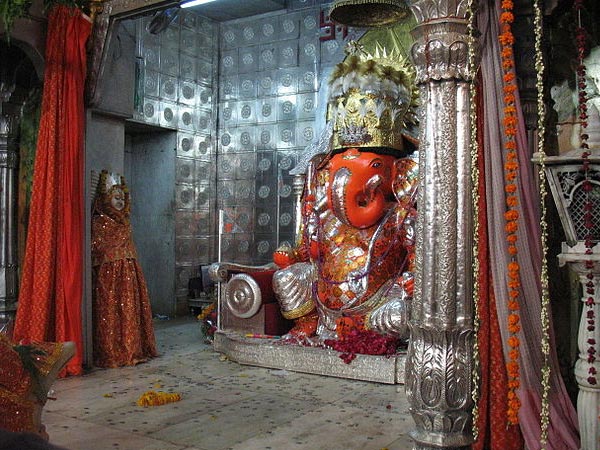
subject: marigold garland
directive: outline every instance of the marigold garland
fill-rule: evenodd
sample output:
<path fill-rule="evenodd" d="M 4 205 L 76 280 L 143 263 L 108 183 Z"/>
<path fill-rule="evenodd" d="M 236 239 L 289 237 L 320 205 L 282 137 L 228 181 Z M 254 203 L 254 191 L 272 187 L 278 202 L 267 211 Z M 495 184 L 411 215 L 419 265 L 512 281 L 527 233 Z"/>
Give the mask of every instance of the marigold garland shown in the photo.
<path fill-rule="evenodd" d="M 589 175 L 590 165 L 589 159 L 590 155 L 589 147 L 587 140 L 589 136 L 586 132 L 588 115 L 587 114 L 587 103 L 588 99 L 586 77 L 586 68 L 584 62 L 586 47 L 586 33 L 581 24 L 580 15 L 583 8 L 583 0 L 575 0 L 573 7 L 579 22 L 575 31 L 575 37 L 577 52 L 577 67 L 578 103 L 580 126 L 580 145 L 583 150 L 582 154 L 584 179 L 582 188 L 586 195 L 583 220 L 586 231 L 585 242 L 586 255 L 593 255 L 593 217 L 592 213 L 593 205 L 589 194 L 593 188 Z M 595 331 L 594 298 L 595 290 L 593 280 L 593 273 L 594 261 L 585 261 L 586 268 L 590 271 L 587 276 L 588 280 L 585 292 L 587 298 L 585 304 L 589 308 L 586 315 L 587 331 Z M 588 338 L 587 360 L 589 364 L 587 382 L 591 385 L 597 385 L 596 370 L 592 365 L 596 359 L 595 339 Z"/>
<path fill-rule="evenodd" d="M 503 123 L 505 138 L 505 186 L 506 198 L 505 229 L 510 261 L 507 266 L 508 272 L 509 316 L 507 325 L 510 335 L 507 342 L 509 347 L 508 360 L 506 365 L 508 375 L 507 418 L 510 425 L 518 424 L 518 412 L 520 408 L 520 402 L 517 393 L 520 384 L 519 351 L 520 342 L 517 336 L 521 328 L 519 312 L 520 306 L 518 300 L 520 293 L 520 268 L 518 264 L 518 251 L 516 245 L 517 239 L 519 213 L 517 209 L 519 204 L 517 193 L 518 170 L 519 168 L 515 138 L 517 131 L 517 112 L 514 92 L 516 91 L 513 50 L 514 38 L 512 31 L 512 24 L 514 20 L 512 0 L 503 0 L 501 5 L 502 11 L 500 18 L 501 33 L 499 39 L 501 46 L 501 54 L 503 73 L 504 110 Z"/>
<path fill-rule="evenodd" d="M 142 407 L 157 406 L 163 405 L 169 403 L 176 402 L 181 400 L 181 395 L 177 393 L 169 393 L 163 392 L 147 391 L 139 397 L 136 403 L 137 405 Z"/>

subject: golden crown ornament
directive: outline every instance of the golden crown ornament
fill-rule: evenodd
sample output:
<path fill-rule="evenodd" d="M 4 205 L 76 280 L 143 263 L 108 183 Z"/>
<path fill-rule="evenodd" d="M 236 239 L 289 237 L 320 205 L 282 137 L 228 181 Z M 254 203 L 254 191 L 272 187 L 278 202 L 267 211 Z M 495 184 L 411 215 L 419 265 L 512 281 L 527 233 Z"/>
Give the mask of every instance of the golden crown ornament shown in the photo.
<path fill-rule="evenodd" d="M 355 41 L 350 41 L 345 49 L 349 56 L 334 69 L 330 82 L 327 119 L 333 122 L 333 150 L 353 147 L 386 149 L 401 154 L 413 151 L 406 148 L 407 139 L 412 147 L 417 143 L 403 132 L 407 125 L 416 123 L 416 110 L 418 93 L 415 84 L 415 71 L 409 62 L 402 56 L 377 46 L 374 54 L 367 54 L 361 45 Z"/>

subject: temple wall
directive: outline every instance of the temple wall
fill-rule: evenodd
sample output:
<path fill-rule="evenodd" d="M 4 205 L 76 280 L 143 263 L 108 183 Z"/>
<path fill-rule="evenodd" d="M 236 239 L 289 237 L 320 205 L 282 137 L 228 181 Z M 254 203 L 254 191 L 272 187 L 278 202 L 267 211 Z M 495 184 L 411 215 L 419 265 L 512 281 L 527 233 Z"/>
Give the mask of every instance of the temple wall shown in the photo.
<path fill-rule="evenodd" d="M 120 24 L 117 39 L 113 38 L 100 82 L 102 95 L 88 128 L 92 130 L 87 142 L 88 174 L 103 169 L 124 173 L 132 191 L 134 236 L 143 268 L 148 279 L 153 309 L 161 315 L 180 315 L 187 313 L 188 279 L 198 275 L 200 267 L 218 260 L 218 218 L 220 209 L 224 210 L 227 233 L 222 236 L 221 260 L 252 264 L 267 263 L 277 246 L 294 240 L 294 210 L 290 170 L 295 168 L 300 152 L 317 137 L 324 124 L 327 80 L 333 66 L 343 58 L 344 43 L 353 33 L 327 22 L 328 5 L 304 0 L 291 2 L 288 10 L 219 23 L 183 10 L 164 32 L 154 35 L 147 31 L 152 16 L 126 20 Z M 148 229 L 146 220 L 154 207 L 153 194 L 171 196 L 151 221 L 157 227 Z M 162 244 L 142 235 L 157 232 Z M 143 230 L 136 232 L 136 221 Z"/>

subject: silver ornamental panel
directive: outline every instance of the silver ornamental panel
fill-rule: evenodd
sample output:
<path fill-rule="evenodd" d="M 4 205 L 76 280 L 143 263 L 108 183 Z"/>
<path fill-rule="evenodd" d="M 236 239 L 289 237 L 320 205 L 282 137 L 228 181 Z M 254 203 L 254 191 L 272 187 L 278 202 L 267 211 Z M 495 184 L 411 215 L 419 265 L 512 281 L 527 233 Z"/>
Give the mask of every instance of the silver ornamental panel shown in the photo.
<path fill-rule="evenodd" d="M 194 56 L 198 53 L 197 45 L 198 41 L 197 35 L 194 30 L 182 29 L 180 33 L 180 52 L 187 54 Z"/>
<path fill-rule="evenodd" d="M 296 145 L 300 148 L 304 148 L 314 142 L 316 138 L 315 133 L 315 125 L 314 121 L 298 121 L 296 125 Z"/>
<path fill-rule="evenodd" d="M 159 81 L 159 95 L 161 99 L 165 100 L 169 100 L 175 102 L 177 101 L 178 91 L 178 86 L 176 77 L 164 74 L 160 74 Z"/>
<path fill-rule="evenodd" d="M 277 56 L 279 64 L 279 67 L 292 67 L 298 65 L 298 39 L 292 39 L 294 40 L 285 41 L 278 44 L 277 51 Z"/>
<path fill-rule="evenodd" d="M 319 24 L 318 13 L 313 9 L 302 11 L 299 17 L 300 19 L 300 33 L 301 37 L 317 37 L 320 31 Z"/>
<path fill-rule="evenodd" d="M 175 158 L 175 176 L 176 182 L 185 183 L 192 183 L 195 179 L 195 161 L 190 159 L 180 158 Z"/>
<path fill-rule="evenodd" d="M 237 180 L 235 183 L 235 204 L 240 205 L 251 204 L 254 198 L 254 180 Z"/>
<path fill-rule="evenodd" d="M 195 210 L 203 210 L 210 207 L 212 199 L 216 198 L 215 197 L 215 189 L 214 184 L 208 181 L 201 180 L 197 182 L 197 195 L 195 205 Z"/>
<path fill-rule="evenodd" d="M 278 99 L 277 97 L 271 97 L 269 98 L 258 99 L 256 103 L 257 121 L 259 123 L 271 123 L 277 121 Z"/>
<path fill-rule="evenodd" d="M 256 127 L 238 127 L 239 149 L 240 152 L 253 152 L 256 147 Z"/>
<path fill-rule="evenodd" d="M 179 74 L 182 79 L 193 81 L 197 79 L 196 75 L 197 71 L 198 61 L 195 55 L 188 55 L 180 54 L 180 72 Z"/>
<path fill-rule="evenodd" d="M 257 149 L 277 149 L 277 125 L 272 125 L 268 124 L 266 125 L 261 125 L 257 127 Z"/>
<path fill-rule="evenodd" d="M 160 48 L 158 45 L 154 45 L 148 44 L 143 49 L 142 55 L 145 63 L 145 67 L 151 69 L 156 70 L 159 68 L 160 60 Z"/>
<path fill-rule="evenodd" d="M 249 73 L 254 72 L 258 69 L 259 65 L 259 50 L 257 46 L 256 47 L 246 48 L 239 49 L 238 70 L 239 73 Z"/>
<path fill-rule="evenodd" d="M 240 26 L 241 30 L 241 35 L 242 39 L 241 46 L 254 46 L 260 40 L 259 35 L 258 26 L 260 25 L 253 20 L 251 21 L 247 21 Z"/>
<path fill-rule="evenodd" d="M 292 121 L 287 122 L 279 122 L 277 125 L 277 137 L 276 148 L 292 148 L 296 146 L 296 123 Z"/>
<path fill-rule="evenodd" d="M 223 75 L 232 75 L 238 73 L 238 50 L 237 49 L 233 50 L 230 50 L 222 52 L 220 60 L 220 65 Z"/>
<path fill-rule="evenodd" d="M 236 127 L 238 122 L 237 119 L 238 111 L 237 102 L 233 101 L 222 102 L 219 106 L 219 115 L 222 128 L 230 129 Z"/>
<path fill-rule="evenodd" d="M 205 133 L 211 133 L 213 125 L 212 120 L 212 110 L 203 108 L 198 108 L 196 111 L 195 131 Z"/>
<path fill-rule="evenodd" d="M 169 128 L 177 129 L 178 113 L 178 106 L 176 103 L 166 102 L 161 101 L 159 104 L 158 118 L 158 122 L 162 127 Z"/>
<path fill-rule="evenodd" d="M 212 172 L 212 164 L 207 161 L 196 160 L 195 162 L 194 181 L 204 181 L 209 182 L 213 179 Z"/>
<path fill-rule="evenodd" d="M 297 39 L 299 36 L 299 23 L 300 15 L 296 13 L 288 14 L 279 16 L 279 22 L 280 32 L 283 39 Z"/>
<path fill-rule="evenodd" d="M 159 104 L 158 100 L 154 100 L 150 98 L 145 98 L 143 102 L 143 107 L 142 111 L 143 115 L 143 121 L 150 124 L 159 124 Z"/>
<path fill-rule="evenodd" d="M 161 53 L 159 69 L 160 72 L 168 75 L 177 76 L 179 73 L 179 54 L 177 49 L 161 47 Z"/>
<path fill-rule="evenodd" d="M 318 77 L 315 69 L 310 67 L 300 67 L 298 71 L 298 92 L 314 92 L 318 90 Z"/>
<path fill-rule="evenodd" d="M 298 90 L 298 69 L 294 68 L 284 69 L 277 71 L 277 92 L 279 95 L 292 94 L 296 94 Z"/>
<path fill-rule="evenodd" d="M 280 122 L 296 120 L 297 116 L 297 95 L 287 95 L 285 96 L 281 96 L 277 98 L 278 102 L 277 119 Z"/>
<path fill-rule="evenodd" d="M 300 66 L 307 67 L 315 67 L 319 61 L 320 57 L 320 50 L 319 41 L 313 37 L 304 38 L 299 41 L 298 48 L 298 54 L 299 62 Z"/>
<path fill-rule="evenodd" d="M 192 185 L 177 184 L 175 187 L 175 205 L 177 209 L 194 209 L 195 205 L 196 195 L 196 188 Z"/>
<path fill-rule="evenodd" d="M 177 129 L 183 130 L 191 132 L 195 132 L 196 114 L 194 108 L 186 105 L 180 105 L 178 109 L 178 113 L 179 117 Z"/>
<path fill-rule="evenodd" d="M 179 102 L 187 105 L 194 106 L 196 102 L 196 91 L 198 87 L 197 84 L 191 81 L 181 81 L 179 84 L 179 91 L 178 100 Z"/>
<path fill-rule="evenodd" d="M 225 206 L 231 206 L 235 205 L 235 180 L 224 180 L 217 182 L 217 201 L 218 205 Z"/>
<path fill-rule="evenodd" d="M 159 73 L 155 71 L 146 69 L 144 73 L 144 89 L 143 94 L 144 96 L 157 97 L 159 96 Z"/>
<path fill-rule="evenodd" d="M 268 17 L 258 22 L 259 32 L 259 37 L 261 42 L 265 43 L 269 42 L 273 42 L 277 39 L 276 28 L 277 24 L 276 22 L 276 18 L 272 17 Z"/>
<path fill-rule="evenodd" d="M 255 78 L 255 74 L 246 74 L 244 75 L 240 75 L 239 80 L 239 88 L 238 90 L 239 94 L 239 98 L 243 100 L 255 99 L 257 96 L 257 83 Z"/>
<path fill-rule="evenodd" d="M 195 156 L 199 159 L 205 161 L 212 161 L 214 157 L 213 141 L 210 135 L 203 134 L 199 134 L 194 137 L 195 151 Z M 214 163 L 212 165 L 214 168 Z"/>
<path fill-rule="evenodd" d="M 237 159 L 237 155 L 233 153 L 229 153 L 220 155 L 217 161 L 217 166 L 218 170 L 217 175 L 219 180 L 231 180 L 235 179 L 235 174 Z"/>
<path fill-rule="evenodd" d="M 221 37 L 220 41 L 223 49 L 228 49 L 237 46 L 239 41 L 238 39 L 238 35 L 240 31 L 238 27 L 232 26 L 223 26 L 222 29 Z"/>
<path fill-rule="evenodd" d="M 212 63 L 199 59 L 197 63 L 197 81 L 205 83 L 211 85 L 213 81 L 213 75 L 214 67 Z"/>
<path fill-rule="evenodd" d="M 183 157 L 187 158 L 191 158 L 195 157 L 195 138 L 193 134 L 178 132 L 178 144 L 176 152 L 177 157 L 179 158 Z"/>
<path fill-rule="evenodd" d="M 277 49 L 277 45 L 274 43 L 262 44 L 264 45 L 259 46 L 258 54 L 259 58 L 258 63 L 258 67 L 260 71 L 265 71 L 278 68 Z"/>
<path fill-rule="evenodd" d="M 254 179 L 256 174 L 255 161 L 255 153 L 248 153 L 246 154 L 242 154 L 240 155 L 236 172 L 236 179 L 240 179 L 244 180 L 249 179 Z"/>
<path fill-rule="evenodd" d="M 175 24 L 170 24 L 164 31 L 159 34 L 160 44 L 162 48 L 168 48 L 173 49 L 177 51 L 179 49 L 179 45 L 180 27 Z"/>
<path fill-rule="evenodd" d="M 256 103 L 253 101 L 247 100 L 243 100 L 237 103 L 238 109 L 238 124 L 252 124 L 256 123 Z"/>
<path fill-rule="evenodd" d="M 235 206 L 235 222 L 238 228 L 236 232 L 242 232 L 246 233 L 254 231 L 254 207 L 250 206 Z"/>
<path fill-rule="evenodd" d="M 277 71 L 263 71 L 258 74 L 258 98 L 269 97 L 273 96 L 278 93 L 277 86 Z"/>

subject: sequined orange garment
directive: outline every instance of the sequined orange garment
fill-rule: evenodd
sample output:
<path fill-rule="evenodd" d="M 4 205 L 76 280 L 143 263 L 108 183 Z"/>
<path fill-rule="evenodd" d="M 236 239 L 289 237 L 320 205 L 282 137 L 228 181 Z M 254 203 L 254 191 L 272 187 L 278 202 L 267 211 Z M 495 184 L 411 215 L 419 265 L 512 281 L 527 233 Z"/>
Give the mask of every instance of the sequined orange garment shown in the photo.
<path fill-rule="evenodd" d="M 46 399 L 34 396 L 35 381 L 30 373 L 25 367 L 22 358 L 5 335 L 0 334 L 0 427 L 14 432 L 31 432 L 36 433 L 41 432 L 39 418 L 35 415 L 40 413 L 41 407 Z M 56 362 L 62 350 L 62 344 L 45 343 L 31 345 L 34 349 L 42 352 L 34 357 L 30 361 L 41 376 L 47 375 L 52 367 Z"/>
<path fill-rule="evenodd" d="M 403 269 L 406 270 L 406 252 L 403 241 L 399 236 L 393 238 L 398 229 L 398 224 L 394 221 L 390 221 L 384 225 L 382 235 L 386 239 L 381 239 L 369 250 L 369 244 L 373 241 L 376 227 L 361 230 L 353 228 L 339 222 L 332 213 L 323 213 L 322 222 L 324 231 L 319 248 L 321 254 L 328 254 L 327 263 L 320 263 L 319 258 L 316 259 L 320 271 L 317 290 L 320 299 L 325 307 L 335 310 L 345 309 L 355 296 L 352 286 L 348 281 L 352 276 L 352 272 L 363 273 L 367 272 L 366 279 L 367 288 L 357 306 L 373 296 L 387 280 L 395 279 Z M 365 270 L 369 257 L 373 263 L 370 271 Z M 336 233 L 328 232 L 335 227 Z M 347 297 L 351 301 L 343 301 Z"/>
<path fill-rule="evenodd" d="M 137 261 L 135 248 L 132 240 L 131 229 L 128 217 L 110 212 L 106 202 L 103 208 L 100 202 L 96 206 L 92 236 L 92 260 L 94 268 L 93 290 L 94 364 L 99 367 L 116 367 L 136 364 L 157 356 L 150 303 L 146 283 L 140 266 Z"/>

